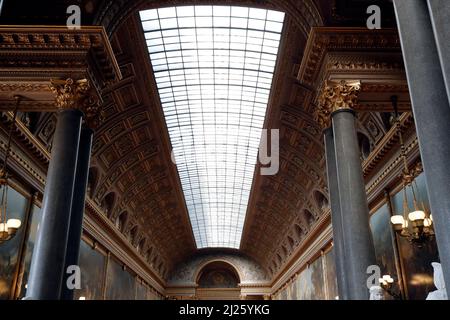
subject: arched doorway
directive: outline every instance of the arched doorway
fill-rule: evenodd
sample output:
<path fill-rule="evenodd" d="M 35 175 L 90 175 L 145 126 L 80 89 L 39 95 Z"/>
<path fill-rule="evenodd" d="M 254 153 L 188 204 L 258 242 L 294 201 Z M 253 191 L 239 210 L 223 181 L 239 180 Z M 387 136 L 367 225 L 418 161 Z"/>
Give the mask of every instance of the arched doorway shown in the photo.
<path fill-rule="evenodd" d="M 233 266 L 228 263 L 221 261 L 215 261 L 203 266 L 198 273 L 196 281 L 197 284 L 196 295 L 197 300 L 236 300 L 240 299 L 240 293 L 241 291 L 239 286 L 240 280 L 239 274 Z"/>

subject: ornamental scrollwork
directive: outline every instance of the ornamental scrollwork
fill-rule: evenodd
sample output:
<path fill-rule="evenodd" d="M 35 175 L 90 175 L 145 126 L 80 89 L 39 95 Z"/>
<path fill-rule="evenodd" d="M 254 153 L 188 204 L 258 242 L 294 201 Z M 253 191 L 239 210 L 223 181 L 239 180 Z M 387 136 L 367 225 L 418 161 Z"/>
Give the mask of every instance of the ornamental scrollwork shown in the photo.
<path fill-rule="evenodd" d="M 348 82 L 343 80 L 339 82 L 326 82 L 318 100 L 319 104 L 315 112 L 315 118 L 319 125 L 324 129 L 331 127 L 331 114 L 336 111 L 341 110 L 352 109 L 357 105 L 358 97 L 361 87 L 360 82 Z"/>
<path fill-rule="evenodd" d="M 90 129 L 96 129 L 102 122 L 104 118 L 104 112 L 97 96 L 93 91 L 87 79 L 74 80 L 70 78 L 63 80 L 51 80 L 50 88 L 55 95 L 55 103 L 58 109 L 62 110 L 71 109 L 76 109 L 82 111 L 84 114 L 84 122 Z"/>

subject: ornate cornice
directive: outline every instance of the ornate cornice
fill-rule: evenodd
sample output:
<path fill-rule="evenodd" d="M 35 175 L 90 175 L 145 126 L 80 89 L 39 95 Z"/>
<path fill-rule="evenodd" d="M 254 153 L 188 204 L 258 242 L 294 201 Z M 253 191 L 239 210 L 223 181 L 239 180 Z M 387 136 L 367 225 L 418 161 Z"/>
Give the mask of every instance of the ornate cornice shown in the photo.
<path fill-rule="evenodd" d="M 374 150 L 370 153 L 369 157 L 363 162 L 363 171 L 364 177 L 368 177 L 372 174 L 374 169 L 376 168 L 398 141 L 398 133 L 396 128 L 392 127 L 384 136 L 382 140 L 378 143 Z M 413 125 L 413 117 L 412 113 L 408 112 L 409 113 L 403 113 L 400 118 L 400 127 L 402 134 L 406 134 L 407 130 L 410 130 Z"/>
<path fill-rule="evenodd" d="M 330 81 L 326 82 L 319 99 L 319 106 L 316 110 L 315 117 L 319 125 L 324 129 L 331 127 L 331 116 L 333 112 L 340 110 L 352 110 L 357 104 L 358 100 L 358 96 L 361 86 L 359 81 L 348 82 L 343 80 L 339 82 L 332 82 Z"/>
<path fill-rule="evenodd" d="M 20 105 L 20 111 L 55 111 L 57 107 L 48 104 L 52 99 L 52 91 L 44 87 L 50 85 L 50 79 L 65 79 L 69 77 L 75 79 L 88 79 L 91 88 L 96 90 L 99 96 L 106 87 L 119 81 L 122 76 L 107 36 L 103 28 L 98 26 L 82 27 L 77 30 L 72 30 L 64 26 L 0 26 L 0 53 L 3 57 L 0 61 L 0 100 L 2 100 L 2 109 L 10 107 L 9 96 L 20 95 L 24 97 L 24 103 Z M 62 99 L 59 103 L 63 105 L 69 103 L 68 99 Z"/>
<path fill-rule="evenodd" d="M 327 53 L 332 52 L 363 52 L 368 55 L 375 52 L 400 52 L 401 49 L 397 31 L 394 29 L 368 30 L 367 28 L 346 28 L 324 27 L 313 27 L 310 33 L 298 74 L 298 80 L 304 85 L 308 87 L 314 87 L 318 80 L 320 74 L 323 70 L 322 65 Z M 367 63 L 364 65 L 352 64 L 344 65 L 335 63 L 330 67 L 339 68 L 353 69 L 357 67 L 371 67 Z"/>

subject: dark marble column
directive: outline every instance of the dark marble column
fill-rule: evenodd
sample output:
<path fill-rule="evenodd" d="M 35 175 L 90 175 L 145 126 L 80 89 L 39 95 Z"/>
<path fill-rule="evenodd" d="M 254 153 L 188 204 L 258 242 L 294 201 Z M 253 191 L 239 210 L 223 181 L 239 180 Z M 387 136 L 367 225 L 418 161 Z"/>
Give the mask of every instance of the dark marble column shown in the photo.
<path fill-rule="evenodd" d="M 438 249 L 447 290 L 450 294 L 450 231 L 450 171 L 449 161 L 450 157 L 450 108 L 437 47 L 432 29 L 432 25 L 426 1 L 418 0 L 394 0 L 394 3 L 409 87 L 420 150 L 426 179 L 426 183 L 435 230 Z M 448 64 L 447 57 L 442 56 Z"/>
<path fill-rule="evenodd" d="M 346 280 L 347 275 L 344 263 L 345 254 L 343 233 L 342 218 L 340 203 L 337 176 L 334 140 L 332 127 L 324 130 L 324 139 L 327 175 L 328 186 L 331 209 L 331 217 L 333 233 L 334 253 L 339 299 L 344 300 L 348 300 L 347 278 Z"/>
<path fill-rule="evenodd" d="M 65 259 L 65 271 L 70 265 L 79 265 L 79 252 L 82 233 L 82 229 L 85 204 L 85 199 L 88 179 L 93 133 L 92 129 L 84 127 L 81 130 L 80 142 L 79 147 L 74 191 L 71 212 L 69 234 L 67 244 L 67 249 Z M 65 274 L 62 289 L 61 299 L 66 300 L 72 300 L 73 298 L 74 290 L 68 288 L 66 284 L 68 274 Z"/>
<path fill-rule="evenodd" d="M 332 112 L 335 151 L 340 207 L 342 214 L 342 232 L 344 245 L 345 271 L 347 275 L 347 282 L 348 298 L 353 299 L 364 300 L 369 298 L 369 292 L 367 284 L 368 275 L 367 268 L 371 265 L 376 265 L 374 247 L 369 222 L 369 212 L 364 182 L 363 177 L 355 123 L 355 113 L 349 109 L 343 109 Z"/>
<path fill-rule="evenodd" d="M 442 69 L 442 73 L 444 78 L 448 97 L 450 97 L 450 31 L 450 18 L 449 20 L 450 12 L 450 1 L 446 0 L 427 0 L 433 29 L 436 42 L 441 65 Z"/>
<path fill-rule="evenodd" d="M 51 158 L 48 169 L 43 201 L 42 218 L 33 254 L 27 292 L 27 299 L 36 299 L 40 300 L 59 299 L 64 272 L 64 265 L 74 185 L 82 116 L 83 112 L 73 109 L 64 109 L 59 112 L 52 145 Z"/>

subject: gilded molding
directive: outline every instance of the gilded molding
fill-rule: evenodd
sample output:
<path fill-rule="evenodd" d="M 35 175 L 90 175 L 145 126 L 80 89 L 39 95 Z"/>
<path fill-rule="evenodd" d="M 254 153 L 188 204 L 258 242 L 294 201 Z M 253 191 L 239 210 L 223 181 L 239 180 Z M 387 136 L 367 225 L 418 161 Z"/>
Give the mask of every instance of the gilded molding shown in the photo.
<path fill-rule="evenodd" d="M 89 87 L 90 87 L 88 79 L 74 80 L 70 78 L 64 80 L 51 80 L 50 90 L 56 95 L 55 100 L 56 105 L 58 109 L 63 110 L 68 109 L 72 109 L 81 110 L 82 105 L 84 104 L 84 100 L 87 99 Z"/>
<path fill-rule="evenodd" d="M 98 101 L 95 96 L 91 95 L 90 94 L 88 101 L 82 106 L 82 110 L 84 114 L 84 123 L 85 123 L 87 127 L 92 128 L 90 129 L 95 130 L 100 127 L 100 125 L 104 122 L 105 116 L 104 112 L 103 107 Z"/>
<path fill-rule="evenodd" d="M 104 114 L 102 108 L 96 95 L 91 88 L 89 81 L 86 79 L 74 80 L 69 78 L 65 80 L 51 80 L 50 90 L 56 95 L 55 100 L 57 108 L 61 110 L 70 109 L 76 109 L 82 111 L 84 114 L 84 121 L 87 126 L 92 129 L 97 129 L 104 119 Z"/>
<path fill-rule="evenodd" d="M 352 82 L 348 82 L 343 80 L 338 83 L 327 81 L 324 86 L 319 98 L 319 105 L 315 112 L 315 118 L 319 125 L 324 129 L 331 127 L 331 114 L 336 111 L 341 110 L 352 110 L 357 105 L 358 97 L 361 88 L 360 81 Z"/>
<path fill-rule="evenodd" d="M 375 33 L 367 28 L 350 28 L 328 27 L 313 27 L 310 32 L 301 65 L 297 77 L 300 83 L 309 87 L 313 87 L 323 71 L 321 67 L 328 52 L 347 51 L 363 52 L 361 51 L 375 52 L 400 52 L 401 48 L 399 38 L 396 30 L 392 29 L 383 29 L 379 30 Z M 340 65 L 334 66 L 339 68 L 372 67 L 375 65 L 365 64 L 354 64 L 348 66 Z"/>
<path fill-rule="evenodd" d="M 69 74 L 75 78 L 89 78 L 92 86 L 99 91 L 111 84 L 116 83 L 122 78 L 121 72 L 108 38 L 102 26 L 88 26 L 75 30 L 71 30 L 61 26 L 0 26 L 0 50 L 5 58 L 0 60 L 0 78 L 5 82 L 9 82 L 13 79 L 32 84 L 46 82 L 50 78 L 64 78 Z M 34 88 L 21 85 L 13 89 L 22 90 L 27 93 L 34 92 Z"/>

